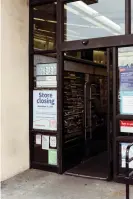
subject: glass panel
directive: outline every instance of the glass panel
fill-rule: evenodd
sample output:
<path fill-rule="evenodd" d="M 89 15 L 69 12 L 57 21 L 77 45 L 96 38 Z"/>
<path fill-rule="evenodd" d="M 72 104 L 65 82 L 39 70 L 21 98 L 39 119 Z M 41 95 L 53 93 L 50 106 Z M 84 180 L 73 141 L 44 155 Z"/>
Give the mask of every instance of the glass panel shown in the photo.
<path fill-rule="evenodd" d="M 69 41 L 72 40 L 78 40 L 90 38 L 94 38 L 110 36 L 121 35 L 125 34 L 125 0 L 117 0 L 117 4 L 115 0 L 98 0 L 97 3 L 89 4 L 89 5 L 84 1 L 79 1 L 68 3 L 64 5 L 64 9 L 65 13 L 64 12 L 65 28 L 65 40 Z"/>
<path fill-rule="evenodd" d="M 70 164 L 74 164 L 77 160 L 81 162 L 84 159 L 89 160 L 94 156 L 97 158 L 104 160 L 100 168 L 104 168 L 102 173 L 100 174 L 99 165 L 97 164 L 94 169 L 92 176 L 106 178 L 108 169 L 107 138 L 107 117 L 108 111 L 107 99 L 108 87 L 107 80 L 106 53 L 106 49 L 97 49 L 93 50 L 88 48 L 87 50 L 66 52 L 64 54 L 64 101 L 64 129 L 63 134 L 66 148 L 68 148 L 68 144 L 71 143 L 71 148 L 67 152 L 67 158 L 66 162 Z M 82 175 L 83 173 L 81 170 L 78 174 Z M 80 144 L 74 144 L 78 142 Z M 88 172 L 91 174 L 88 168 Z M 81 141 L 84 140 L 84 143 Z"/>
<path fill-rule="evenodd" d="M 33 37 L 34 35 L 34 49 L 37 50 L 48 50 L 55 49 L 56 35 L 56 4 L 54 3 L 50 4 L 46 4 L 41 6 L 37 6 L 33 8 L 33 16 L 34 20 L 33 21 L 34 25 L 33 29 L 34 27 Z"/>
<path fill-rule="evenodd" d="M 79 85 L 85 82 L 80 82 L 82 78 L 84 79 L 88 82 L 86 90 L 87 94 L 86 95 L 87 111 L 86 109 L 87 115 L 87 122 L 88 130 L 87 135 L 89 136 L 90 131 L 94 136 L 96 128 L 101 129 L 104 125 L 105 129 L 106 129 L 107 124 L 105 119 L 107 114 L 107 78 L 106 55 L 106 49 L 101 49 L 101 52 L 99 49 L 95 50 L 93 50 L 87 49 L 89 50 L 79 51 L 73 51 L 65 52 L 64 57 L 65 61 L 64 68 L 65 72 L 64 73 L 64 102 L 66 106 L 64 108 L 64 115 L 66 112 L 70 112 L 70 115 L 73 116 L 73 119 L 67 118 L 68 121 L 65 123 L 71 123 L 74 119 L 74 123 L 77 116 L 75 113 L 78 112 L 80 117 L 82 116 L 81 111 L 77 109 L 79 109 L 83 106 L 82 99 L 83 90 L 85 90 Z M 72 132 L 76 132 L 76 129 L 73 125 L 73 130 L 71 127 Z M 101 134 L 107 133 L 107 129 L 103 132 L 104 130 L 102 130 Z M 68 128 L 66 130 L 66 134 L 70 132 Z M 79 79 L 78 75 L 82 75 L 81 76 Z M 84 78 L 82 77 L 83 73 L 84 74 Z M 73 107 L 70 105 L 73 104 Z M 92 125 L 88 124 L 92 123 Z M 103 63 L 105 64 L 100 64 Z M 91 115 L 90 117 L 88 116 Z M 99 129 L 98 132 L 100 131 Z M 105 138 L 106 140 L 106 135 Z"/>
<path fill-rule="evenodd" d="M 45 130 L 56 131 L 57 129 L 57 65 L 56 54 L 49 54 L 47 55 L 34 55 L 34 81 L 33 100 L 33 129 L 37 130 Z M 46 142 L 49 140 L 45 140 Z M 49 145 L 46 146 L 49 147 Z"/>
<path fill-rule="evenodd" d="M 78 51 L 70 51 L 65 53 L 65 54 L 67 57 L 71 57 L 83 60 L 87 60 L 86 61 L 88 60 L 98 64 L 105 65 L 106 65 L 106 51 L 104 48 L 103 50 L 99 49 L 101 50 L 97 49 L 98 50 L 86 49 L 88 50 Z"/>
<path fill-rule="evenodd" d="M 118 149 L 119 151 L 119 174 L 125 175 L 126 161 L 126 154 L 127 146 L 131 144 L 132 143 L 128 143 L 120 142 L 119 145 Z M 133 147 L 130 148 L 129 158 L 133 157 Z M 133 161 L 131 161 L 129 165 L 129 168 L 132 169 L 133 169 Z"/>
<path fill-rule="evenodd" d="M 121 114 L 128 115 L 133 115 L 133 47 L 126 47 L 122 48 L 119 48 L 118 51 L 118 72 L 119 74 L 117 80 L 119 81 L 117 82 L 119 86 L 118 91 L 118 99 L 119 97 L 118 102 L 118 107 L 119 111 L 117 111 Z"/>
<path fill-rule="evenodd" d="M 57 86 L 57 63 L 56 54 L 49 54 L 47 55 L 34 55 L 34 88 L 56 88 Z"/>

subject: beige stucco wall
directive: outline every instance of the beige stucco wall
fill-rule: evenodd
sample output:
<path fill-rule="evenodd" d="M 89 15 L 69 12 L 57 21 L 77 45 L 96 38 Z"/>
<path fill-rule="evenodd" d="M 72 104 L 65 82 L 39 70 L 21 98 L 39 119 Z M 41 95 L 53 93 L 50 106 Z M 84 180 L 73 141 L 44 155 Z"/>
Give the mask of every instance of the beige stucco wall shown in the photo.
<path fill-rule="evenodd" d="M 1 52 L 1 180 L 4 180 L 13 176 L 29 168 L 29 146 L 28 123 L 28 74 L 28 29 L 29 25 L 28 16 L 29 11 L 28 9 L 27 0 L 2 0 L 1 3 Z"/>

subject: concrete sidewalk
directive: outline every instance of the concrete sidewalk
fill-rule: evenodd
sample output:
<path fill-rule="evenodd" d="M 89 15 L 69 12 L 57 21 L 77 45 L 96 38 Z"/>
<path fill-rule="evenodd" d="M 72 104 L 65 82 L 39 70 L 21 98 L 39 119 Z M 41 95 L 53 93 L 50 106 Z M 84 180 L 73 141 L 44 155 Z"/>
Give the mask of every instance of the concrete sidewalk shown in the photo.
<path fill-rule="evenodd" d="M 29 170 L 8 180 L 2 183 L 2 199 L 125 199 L 125 186 L 123 185 L 112 182 L 108 182 L 74 177 L 63 175 L 59 175 L 47 172 L 36 170 Z M 133 199 L 133 187 L 131 187 L 131 199 Z"/>

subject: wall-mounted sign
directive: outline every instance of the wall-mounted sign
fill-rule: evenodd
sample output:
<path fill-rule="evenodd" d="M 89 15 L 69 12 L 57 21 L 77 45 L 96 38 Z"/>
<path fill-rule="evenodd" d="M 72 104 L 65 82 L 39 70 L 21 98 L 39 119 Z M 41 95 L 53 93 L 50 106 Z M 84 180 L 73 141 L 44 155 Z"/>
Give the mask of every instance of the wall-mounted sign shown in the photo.
<path fill-rule="evenodd" d="M 120 120 L 120 132 L 127 133 L 133 133 L 133 121 L 130 121 Z"/>
<path fill-rule="evenodd" d="M 128 143 L 121 143 L 121 154 L 122 160 L 121 164 L 122 168 L 125 168 L 126 166 L 126 152 L 127 146 L 130 144 Z M 129 158 L 132 158 L 133 156 L 133 147 L 131 147 L 130 150 L 129 154 Z M 133 161 L 131 161 L 129 165 L 130 168 L 133 168 Z"/>
<path fill-rule="evenodd" d="M 55 90 L 34 90 L 33 93 L 33 129 L 48 130 L 57 130 L 57 91 Z"/>

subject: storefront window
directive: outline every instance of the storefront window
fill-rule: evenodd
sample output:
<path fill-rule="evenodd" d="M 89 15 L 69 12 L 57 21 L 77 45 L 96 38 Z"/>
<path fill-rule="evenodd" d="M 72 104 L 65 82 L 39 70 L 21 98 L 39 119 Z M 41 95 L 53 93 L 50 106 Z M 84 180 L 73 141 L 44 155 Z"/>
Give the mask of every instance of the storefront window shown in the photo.
<path fill-rule="evenodd" d="M 95 3 L 90 4 L 84 3 L 88 1 L 79 1 L 68 3 L 64 5 L 64 9 L 65 33 L 64 37 L 66 41 L 74 40 L 78 40 L 90 38 L 106 37 L 109 36 L 121 35 L 125 34 L 125 0 L 113 0 L 97 0 L 99 1 L 94 1 Z"/>
<path fill-rule="evenodd" d="M 56 88 L 57 86 L 57 63 L 56 54 L 47 54 L 45 55 L 34 55 L 34 87 L 35 89 L 46 88 Z"/>
<path fill-rule="evenodd" d="M 33 8 L 34 25 L 33 30 L 34 28 L 34 49 L 37 50 L 50 50 L 55 49 L 56 33 L 56 4 L 54 3 L 50 4 L 46 4 L 41 6 L 37 6 Z"/>
<path fill-rule="evenodd" d="M 33 100 L 33 129 L 37 130 L 43 130 L 56 131 L 57 129 L 57 63 L 56 54 L 49 54 L 47 55 L 34 55 L 34 81 Z"/>
<path fill-rule="evenodd" d="M 123 48 L 119 48 L 118 51 L 118 65 L 119 77 L 118 75 L 119 83 L 118 81 L 119 87 L 118 95 L 119 105 L 118 103 L 119 109 L 119 113 L 125 115 L 133 115 L 133 47 L 125 47 Z"/>

